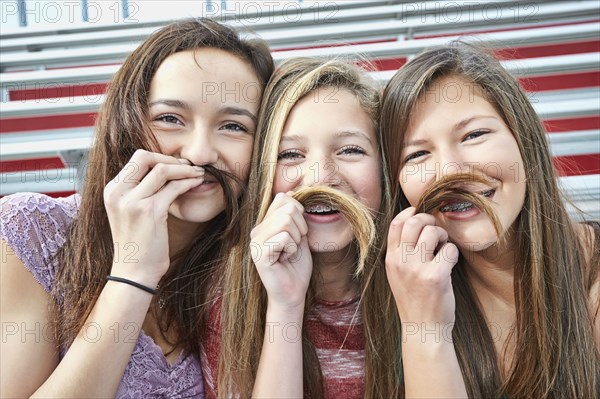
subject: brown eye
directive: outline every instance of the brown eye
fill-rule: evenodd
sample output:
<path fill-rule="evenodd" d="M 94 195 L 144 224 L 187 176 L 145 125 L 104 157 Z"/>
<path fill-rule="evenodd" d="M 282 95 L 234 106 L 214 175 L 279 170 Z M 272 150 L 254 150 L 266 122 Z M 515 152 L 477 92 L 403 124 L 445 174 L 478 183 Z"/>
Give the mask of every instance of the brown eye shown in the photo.
<path fill-rule="evenodd" d="M 244 126 L 238 123 L 232 123 L 232 122 L 224 125 L 221 129 L 223 130 L 227 130 L 237 132 L 248 132 L 248 129 Z"/>
<path fill-rule="evenodd" d="M 280 153 L 279 152 L 277 159 L 280 160 L 291 160 L 300 158 L 302 156 L 300 152 L 297 150 L 287 150 Z"/>
<path fill-rule="evenodd" d="M 362 155 L 367 153 L 361 148 L 361 147 L 353 145 L 349 145 L 342 148 L 339 154 L 342 155 Z"/>
<path fill-rule="evenodd" d="M 489 131 L 485 130 L 477 130 L 467 134 L 463 139 L 463 141 L 471 140 L 482 136 L 483 135 L 489 133 Z"/>
<path fill-rule="evenodd" d="M 405 163 L 418 158 L 428 153 L 425 151 L 418 151 L 408 155 L 404 160 Z"/>
<path fill-rule="evenodd" d="M 164 114 L 166 115 L 161 115 L 154 119 L 156 121 L 172 124 L 178 124 L 183 125 L 183 124 L 176 116 L 169 114 Z"/>

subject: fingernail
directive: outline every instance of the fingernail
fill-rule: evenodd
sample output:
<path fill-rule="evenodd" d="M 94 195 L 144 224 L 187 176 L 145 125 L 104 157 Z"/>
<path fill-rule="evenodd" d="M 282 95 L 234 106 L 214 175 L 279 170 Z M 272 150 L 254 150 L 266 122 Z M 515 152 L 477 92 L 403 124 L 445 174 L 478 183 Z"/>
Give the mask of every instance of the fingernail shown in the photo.
<path fill-rule="evenodd" d="M 182 158 L 178 158 L 178 160 L 181 164 L 192 165 L 192 162 L 186 159 Z"/>
<path fill-rule="evenodd" d="M 204 172 L 204 168 L 200 166 L 193 166 L 193 169 L 198 172 Z"/>

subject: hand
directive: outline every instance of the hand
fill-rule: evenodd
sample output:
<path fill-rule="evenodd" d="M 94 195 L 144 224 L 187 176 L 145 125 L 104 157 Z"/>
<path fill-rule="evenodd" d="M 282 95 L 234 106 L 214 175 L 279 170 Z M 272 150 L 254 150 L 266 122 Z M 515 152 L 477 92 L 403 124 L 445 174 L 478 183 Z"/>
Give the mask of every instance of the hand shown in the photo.
<path fill-rule="evenodd" d="M 150 287 L 155 287 L 168 269 L 170 263 L 167 224 L 168 209 L 178 196 L 203 183 L 204 169 L 184 164 L 174 157 L 142 150 L 137 150 L 130 160 L 114 179 L 105 186 L 103 197 L 115 246 L 115 254 L 111 275 L 127 278 Z"/>
<path fill-rule="evenodd" d="M 447 242 L 448 234 L 443 228 L 435 225 L 435 218 L 431 215 L 423 213 L 415 215 L 415 207 L 410 207 L 398 214 L 393 220 L 389 229 L 387 246 L 386 263 L 387 278 L 393 293 L 400 317 L 403 323 L 443 323 L 442 329 L 448 323 L 453 323 L 455 319 L 455 300 L 452 288 L 451 275 L 452 269 L 458 260 L 458 248 L 453 244 Z"/>
<path fill-rule="evenodd" d="M 304 209 L 300 203 L 287 194 L 279 193 L 274 199 L 261 223 L 251 231 L 251 254 L 260 277 L 268 294 L 269 306 L 276 306 L 281 308 L 303 310 L 305 298 L 312 272 L 312 258 L 308 244 L 307 237 L 308 228 L 303 215 Z"/>

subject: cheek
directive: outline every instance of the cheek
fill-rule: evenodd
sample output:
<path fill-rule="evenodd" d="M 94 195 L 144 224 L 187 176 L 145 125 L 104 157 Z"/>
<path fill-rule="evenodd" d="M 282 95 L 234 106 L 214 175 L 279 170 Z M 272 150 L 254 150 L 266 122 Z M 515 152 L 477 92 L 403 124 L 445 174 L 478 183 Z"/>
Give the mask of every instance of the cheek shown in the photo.
<path fill-rule="evenodd" d="M 273 196 L 281 192 L 287 192 L 292 190 L 295 186 L 294 182 L 298 179 L 298 168 L 292 167 L 286 167 L 278 165 L 275 170 L 273 184 Z"/>
<path fill-rule="evenodd" d="M 399 178 L 399 182 L 401 190 L 411 206 L 416 206 L 418 203 L 421 196 L 425 189 L 426 183 L 419 178 L 419 174 L 415 173 L 408 173 L 403 170 L 400 174 Z"/>
<path fill-rule="evenodd" d="M 247 143 L 240 143 L 236 146 L 230 145 L 221 151 L 222 157 L 229 171 L 234 172 L 241 181 L 247 181 L 249 174 L 251 164 L 252 142 Z"/>

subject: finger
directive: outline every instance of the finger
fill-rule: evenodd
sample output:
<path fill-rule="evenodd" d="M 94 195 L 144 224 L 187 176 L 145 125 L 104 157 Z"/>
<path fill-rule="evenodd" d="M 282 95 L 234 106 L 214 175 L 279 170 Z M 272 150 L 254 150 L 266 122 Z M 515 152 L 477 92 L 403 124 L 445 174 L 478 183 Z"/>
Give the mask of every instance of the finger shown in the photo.
<path fill-rule="evenodd" d="M 448 274 L 450 274 L 453 268 L 458 262 L 460 252 L 455 244 L 448 242 L 442 246 L 435 256 L 433 260 L 434 263 L 441 266 L 446 268 L 448 270 Z"/>
<path fill-rule="evenodd" d="M 301 231 L 301 227 L 297 226 L 304 221 L 302 216 L 298 211 L 294 204 L 288 203 L 275 211 L 268 217 L 263 220 L 251 236 L 260 241 L 262 237 L 269 237 L 278 232 L 287 231 L 292 237 L 296 243 L 299 243 L 302 235 Z"/>
<path fill-rule="evenodd" d="M 297 256 L 299 248 L 299 245 L 295 242 L 290 242 L 284 246 L 283 250 L 281 253 L 279 257 L 279 261 L 282 262 L 288 261 L 290 262 L 294 262 L 297 260 Z"/>
<path fill-rule="evenodd" d="M 134 198 L 139 198 L 140 199 L 150 197 L 156 193 L 169 181 L 182 179 L 193 178 L 197 179 L 201 183 L 204 177 L 204 169 L 198 166 L 192 166 L 180 164 L 169 164 L 159 163 L 153 167 L 150 171 L 142 180 L 137 187 L 132 189 L 131 194 Z"/>
<path fill-rule="evenodd" d="M 427 225 L 435 225 L 435 218 L 431 215 L 423 213 L 415 215 L 407 220 L 404 223 L 401 235 L 401 239 L 402 245 L 405 245 L 407 249 L 412 250 L 416 246 L 418 241 L 421 234 L 422 229 Z"/>
<path fill-rule="evenodd" d="M 291 235 L 287 231 L 283 231 L 279 233 L 268 239 L 261 245 L 263 249 L 263 254 L 266 254 L 267 258 L 266 259 L 268 266 L 272 265 L 278 261 L 283 251 L 288 247 L 296 245 Z"/>
<path fill-rule="evenodd" d="M 287 256 L 286 260 L 293 264 L 297 262 L 307 256 L 311 256 L 308 241 L 307 235 L 303 235 L 300 242 L 296 247 L 296 249 L 294 253 Z"/>
<path fill-rule="evenodd" d="M 174 180 L 170 181 L 161 188 L 152 198 L 146 200 L 152 200 L 156 209 L 159 214 L 165 214 L 168 210 L 171 204 L 180 196 L 193 188 L 198 186 L 202 183 L 202 179 L 198 178 L 187 178 L 189 179 Z"/>
<path fill-rule="evenodd" d="M 263 220 L 270 216 L 274 212 L 278 209 L 285 204 L 285 199 L 286 195 L 283 193 L 277 193 L 273 199 L 273 200 L 269 206 Z"/>
<path fill-rule="evenodd" d="M 388 231 L 387 244 L 388 250 L 392 250 L 401 247 L 401 235 L 404 224 L 406 220 L 414 215 L 416 210 L 414 207 L 409 207 L 401 212 L 393 219 L 391 223 Z"/>
<path fill-rule="evenodd" d="M 416 248 L 422 255 L 424 260 L 428 262 L 432 261 L 434 257 L 436 248 L 440 247 L 440 244 L 446 243 L 448 239 L 448 233 L 442 227 L 437 226 L 425 225 L 422 230 L 417 243 Z"/>
<path fill-rule="evenodd" d="M 304 212 L 304 207 L 296 200 L 289 195 L 285 193 L 278 193 L 274 198 L 265 215 L 265 218 L 281 207 L 289 203 L 293 203 L 300 213 Z"/>
<path fill-rule="evenodd" d="M 158 163 L 173 164 L 180 164 L 180 162 L 177 158 L 159 153 L 155 153 L 139 149 L 138 148 L 128 162 L 115 177 L 112 182 L 116 187 L 113 189 L 120 191 L 125 191 L 140 183 L 144 176 Z"/>

